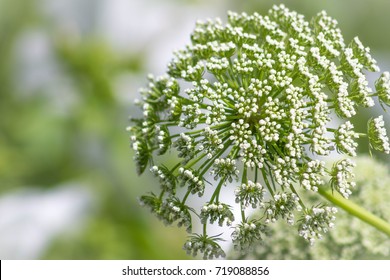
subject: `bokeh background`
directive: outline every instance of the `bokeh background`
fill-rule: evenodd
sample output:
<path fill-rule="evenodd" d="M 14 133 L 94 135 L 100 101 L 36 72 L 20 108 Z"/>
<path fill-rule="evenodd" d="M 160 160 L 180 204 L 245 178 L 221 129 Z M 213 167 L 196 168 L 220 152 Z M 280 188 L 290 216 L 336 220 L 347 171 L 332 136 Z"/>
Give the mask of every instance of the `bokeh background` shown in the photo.
<path fill-rule="evenodd" d="M 147 73 L 163 74 L 172 52 L 189 42 L 189 35 L 197 19 L 220 17 L 224 19 L 228 10 L 264 13 L 274 4 L 283 3 L 309 18 L 323 9 L 337 19 L 347 42 L 357 34 L 362 42 L 370 47 L 382 70 L 390 70 L 390 0 L 330 0 L 324 1 L 302 0 L 268 1 L 248 0 L 57 0 L 0 0 L 0 259 L 188 259 L 181 247 L 186 237 L 185 232 L 174 227 L 165 227 L 137 202 L 137 196 L 153 189 L 155 180 L 147 175 L 137 177 L 125 128 L 128 124 L 128 117 L 136 111 L 132 102 L 145 82 Z"/>

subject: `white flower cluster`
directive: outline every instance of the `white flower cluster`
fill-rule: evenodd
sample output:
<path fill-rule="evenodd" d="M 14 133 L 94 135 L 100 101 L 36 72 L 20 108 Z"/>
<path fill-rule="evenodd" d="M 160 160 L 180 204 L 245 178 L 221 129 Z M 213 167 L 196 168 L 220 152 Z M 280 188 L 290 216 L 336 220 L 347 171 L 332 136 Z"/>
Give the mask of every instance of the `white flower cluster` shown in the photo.
<path fill-rule="evenodd" d="M 265 221 L 266 224 L 271 223 L 269 222 L 275 223 L 279 218 L 286 219 L 288 224 L 293 225 L 295 221 L 294 220 L 294 213 L 293 215 L 294 210 L 300 211 L 303 209 L 299 203 L 299 197 L 294 193 L 282 193 L 280 194 L 276 194 L 273 196 L 273 200 L 270 200 L 269 204 L 266 208 L 265 212 L 267 217 Z"/>
<path fill-rule="evenodd" d="M 220 19 L 197 22 L 189 45 L 174 53 L 174 57 L 168 65 L 167 74 L 161 77 L 150 76 L 148 87 L 141 91 L 143 99 L 136 104 L 144 111 L 140 119 L 132 119 L 134 125 L 129 128 L 131 145 L 135 152 L 135 159 L 139 174 L 160 159 L 167 160 L 163 155 L 177 156 L 177 163 L 168 168 L 158 164 L 150 170 L 160 179 L 161 195 L 143 199 L 153 212 L 158 212 L 172 196 L 184 206 L 191 195 L 205 196 L 207 177 L 210 173 L 215 182 L 210 182 L 211 195 L 206 208 L 193 210 L 193 214 L 201 218 L 205 229 L 200 238 L 209 245 L 213 242 L 206 233 L 207 224 L 217 221 L 220 225 L 241 220 L 240 231 L 234 234 L 239 248 L 248 247 L 241 242 L 251 242 L 260 238 L 258 228 L 269 227 L 280 218 L 291 224 L 296 223 L 295 216 L 316 208 L 304 202 L 298 195 L 303 191 L 316 192 L 327 183 L 326 175 L 330 175 L 332 188 L 348 198 L 353 186 L 352 161 L 338 162 L 331 170 L 326 169 L 323 160 L 316 160 L 317 156 L 328 156 L 333 149 L 348 156 L 356 156 L 357 144 L 356 139 L 366 134 L 357 133 L 349 118 L 357 114 L 359 107 L 370 107 L 374 105 L 374 97 L 378 97 L 382 104 L 389 105 L 390 78 L 388 72 L 383 73 L 375 85 L 376 93 L 370 88 L 365 75 L 366 71 L 380 71 L 375 61 L 357 37 L 346 46 L 337 22 L 324 12 L 320 12 L 310 21 L 282 5 L 275 6 L 265 15 L 228 12 L 227 24 Z M 382 117 L 369 120 L 367 136 L 372 148 L 385 153 L 390 153 L 389 142 Z M 228 205 L 221 201 L 222 193 L 230 190 L 221 186 L 234 182 L 238 186 L 234 194 L 242 217 L 231 216 Z M 257 222 L 255 231 L 246 218 L 248 206 L 260 208 L 264 215 Z M 319 236 L 308 233 L 303 234 L 309 240 Z M 186 188 L 183 192 L 175 192 L 176 185 Z M 303 218 L 297 220 L 306 225 L 311 222 Z M 331 126 L 338 121 L 342 123 L 337 129 Z M 332 114 L 338 119 L 332 123 Z M 170 153 L 173 147 L 178 153 Z"/>
<path fill-rule="evenodd" d="M 252 206 L 252 208 L 263 208 L 264 206 L 263 200 L 265 191 L 264 187 L 258 182 L 253 182 L 249 180 L 247 183 L 244 183 L 239 186 L 235 191 L 236 201 L 236 203 L 241 203 L 244 210 L 247 206 Z"/>
<path fill-rule="evenodd" d="M 279 131 L 281 128 L 280 120 L 286 118 L 286 113 L 281 110 L 277 104 L 279 103 L 278 99 L 272 99 L 270 96 L 264 104 L 265 112 L 264 110 L 265 117 L 259 120 L 259 133 L 262 138 L 266 141 L 271 142 L 277 142 L 279 139 Z"/>
<path fill-rule="evenodd" d="M 150 210 L 156 215 L 158 219 L 162 220 L 166 225 L 170 225 L 177 222 L 178 227 L 185 226 L 188 233 L 192 233 L 192 219 L 188 205 L 185 205 L 179 200 L 175 197 L 171 196 L 162 203 L 159 198 L 153 194 L 151 195 L 145 195 L 140 198 L 140 204 L 150 207 Z"/>
<path fill-rule="evenodd" d="M 386 71 L 387 72 L 383 72 L 380 77 L 376 82 L 376 89 L 378 93 L 378 98 L 379 96 L 380 101 L 389 106 L 390 106 L 390 73 Z"/>
<path fill-rule="evenodd" d="M 275 180 L 282 188 L 287 189 L 293 184 L 294 180 L 294 178 L 296 175 L 300 170 L 297 165 L 297 160 L 288 156 L 287 156 L 283 158 L 277 158 L 276 162 L 273 167 L 274 171 L 274 178 Z"/>
<path fill-rule="evenodd" d="M 248 123 L 244 123 L 244 119 L 240 119 L 237 123 L 232 122 L 231 127 L 232 129 L 228 132 L 231 134 L 229 139 L 233 141 L 233 144 L 237 145 L 241 148 L 239 154 L 243 163 L 249 168 L 262 168 L 264 161 L 264 156 L 267 152 L 258 142 L 255 138 L 252 137 L 252 131 L 248 129 L 250 125 Z"/>
<path fill-rule="evenodd" d="M 200 108 L 200 104 L 194 103 L 196 104 L 184 105 L 182 106 L 182 110 L 183 116 L 178 124 L 178 126 L 187 128 L 188 129 L 192 129 L 198 125 L 201 119 L 203 114 Z"/>
<path fill-rule="evenodd" d="M 173 174 L 169 172 L 168 168 L 164 166 L 153 166 L 150 170 L 155 176 L 159 178 L 161 188 L 172 194 L 175 194 L 176 190 L 176 179 L 173 175 Z"/>
<path fill-rule="evenodd" d="M 337 213 L 337 209 L 334 207 L 314 207 L 311 209 L 306 211 L 305 215 L 302 222 L 299 227 L 299 235 L 310 242 L 311 245 L 313 245 L 316 239 L 322 239 L 322 234 L 326 233 L 330 229 L 334 227 L 335 214 Z"/>
<path fill-rule="evenodd" d="M 242 222 L 236 225 L 232 234 L 232 238 L 233 244 L 235 249 L 243 253 L 250 250 L 252 245 L 257 243 L 263 239 L 263 235 L 267 234 L 267 228 L 263 224 L 256 220 L 246 222 Z"/>
<path fill-rule="evenodd" d="M 171 144 L 171 140 L 169 136 L 169 131 L 166 126 L 160 126 L 156 125 L 156 131 L 158 147 L 159 147 L 158 154 L 162 155 L 163 154 L 169 149 Z"/>
<path fill-rule="evenodd" d="M 192 225 L 191 216 L 189 212 L 189 209 L 179 201 L 174 198 L 166 200 L 163 204 L 162 203 L 159 213 L 158 211 L 158 216 L 162 221 L 168 225 L 173 224 L 171 223 L 177 222 L 178 227 L 185 226 L 188 233 L 192 232 Z"/>
<path fill-rule="evenodd" d="M 196 146 L 192 137 L 183 133 L 181 133 L 179 138 L 173 143 L 173 147 L 176 147 L 179 153 L 179 157 L 184 158 L 186 162 L 187 161 L 191 160 L 194 156 L 196 153 Z"/>
<path fill-rule="evenodd" d="M 383 115 L 378 117 L 370 120 L 368 124 L 368 135 L 370 140 L 370 144 L 373 148 L 377 150 L 385 153 L 388 154 L 390 153 L 390 148 L 389 139 L 387 135 L 387 132 L 384 126 L 384 124 Z"/>
<path fill-rule="evenodd" d="M 224 223 L 229 226 L 230 226 L 234 220 L 234 216 L 230 209 L 230 206 L 226 204 L 222 203 L 208 203 L 202 207 L 201 212 L 201 222 L 205 224 L 208 220 L 211 224 L 214 222 L 218 220 L 219 227 L 220 225 L 221 227 Z"/>
<path fill-rule="evenodd" d="M 376 72 L 380 71 L 379 67 L 377 65 L 377 61 L 371 57 L 370 51 L 370 47 L 364 47 L 364 46 L 361 42 L 358 37 L 355 37 L 352 42 L 352 47 L 353 45 L 354 52 L 358 59 L 360 63 L 364 65 L 367 69 L 371 71 Z"/>
<path fill-rule="evenodd" d="M 218 151 L 223 149 L 224 145 L 222 144 L 222 140 L 218 134 L 218 130 L 211 130 L 210 127 L 206 127 L 203 133 L 204 135 L 204 140 L 198 149 L 205 152 L 207 157 L 207 158 L 211 159 L 214 154 Z"/>
<path fill-rule="evenodd" d="M 188 253 L 186 254 L 191 254 L 195 257 L 199 253 L 203 254 L 203 259 L 212 259 L 214 258 L 225 257 L 225 253 L 217 242 L 221 240 L 217 238 L 207 238 L 207 237 L 195 234 L 184 244 L 183 249 Z"/>
<path fill-rule="evenodd" d="M 187 185 L 192 194 L 198 193 L 198 196 L 202 196 L 204 192 L 205 186 L 205 184 L 202 177 L 201 179 L 200 177 L 195 170 L 185 169 L 182 167 L 178 170 L 179 174 L 178 178 L 180 181 L 182 186 Z"/>
<path fill-rule="evenodd" d="M 236 160 L 233 160 L 229 158 L 223 158 L 219 159 L 216 159 L 214 162 L 213 168 L 209 174 L 214 175 L 214 179 L 216 180 L 220 178 L 226 181 L 232 182 L 234 178 L 235 179 L 238 178 L 239 171 L 237 168 L 236 164 Z"/>
<path fill-rule="evenodd" d="M 324 179 L 323 179 L 326 173 L 325 172 L 325 162 L 318 160 L 315 160 L 308 162 L 301 177 L 301 178 L 300 182 L 303 188 L 316 192 L 319 190 L 317 189 L 323 185 L 324 185 Z"/>
<path fill-rule="evenodd" d="M 335 136 L 335 142 L 338 150 L 350 156 L 356 156 L 356 150 L 358 145 L 356 141 L 353 139 L 359 138 L 359 134 L 357 133 L 353 130 L 354 128 L 353 124 L 349 121 L 347 121 L 347 122 L 341 125 L 340 126 L 334 134 Z"/>
<path fill-rule="evenodd" d="M 348 199 L 352 192 L 351 189 L 352 189 L 356 186 L 356 182 L 350 180 L 354 178 L 353 168 L 357 165 L 349 159 L 345 159 L 338 162 L 336 162 L 332 168 L 331 174 L 332 174 L 331 182 L 331 186 L 339 192 L 344 198 Z"/>

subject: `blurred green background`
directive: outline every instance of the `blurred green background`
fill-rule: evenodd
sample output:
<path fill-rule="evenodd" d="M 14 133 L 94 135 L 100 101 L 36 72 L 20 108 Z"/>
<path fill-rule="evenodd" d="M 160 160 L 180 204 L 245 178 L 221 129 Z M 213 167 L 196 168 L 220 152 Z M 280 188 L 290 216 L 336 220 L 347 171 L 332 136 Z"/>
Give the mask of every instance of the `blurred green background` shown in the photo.
<path fill-rule="evenodd" d="M 183 259 L 187 257 L 181 248 L 186 238 L 184 230 L 164 226 L 136 201 L 138 196 L 153 189 L 154 179 L 146 175 L 137 177 L 126 131 L 129 114 L 139 114 L 131 102 L 137 95 L 138 88 L 144 86 L 146 73 L 162 74 L 173 50 L 184 46 L 194 25 L 195 20 L 218 16 L 224 19 L 228 10 L 265 13 L 273 4 L 282 3 L 309 18 L 323 9 L 337 19 L 347 42 L 358 35 L 362 42 L 370 47 L 382 70 L 390 70 L 390 1 L 386 0 L 330 0 L 326 1 L 296 0 L 275 1 L 167 0 L 0 0 L 0 259 Z"/>

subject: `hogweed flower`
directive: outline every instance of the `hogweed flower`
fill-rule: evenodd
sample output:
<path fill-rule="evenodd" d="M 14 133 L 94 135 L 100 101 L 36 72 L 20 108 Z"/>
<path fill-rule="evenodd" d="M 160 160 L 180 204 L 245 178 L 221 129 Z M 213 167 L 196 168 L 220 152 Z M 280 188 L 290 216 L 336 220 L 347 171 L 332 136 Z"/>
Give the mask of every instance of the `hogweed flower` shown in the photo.
<path fill-rule="evenodd" d="M 335 218 L 334 214 L 338 213 L 337 212 L 337 208 L 333 207 L 312 207 L 314 208 L 305 210 L 306 213 L 299 226 L 299 235 L 310 242 L 310 244 L 314 244 L 316 239 L 322 239 L 322 233 L 326 233 L 330 229 L 334 227 L 334 223 Z"/>
<path fill-rule="evenodd" d="M 380 101 L 386 105 L 390 106 L 390 73 L 386 71 L 382 73 L 381 77 L 377 80 L 375 85 L 377 90 Z"/>
<path fill-rule="evenodd" d="M 298 234 L 312 243 L 333 226 L 335 208 L 324 205 L 313 205 L 301 198 L 303 192 L 318 193 L 329 181 L 332 189 L 348 199 L 354 186 L 353 161 L 346 159 L 335 163 L 331 169 L 326 168 L 323 160 L 334 150 L 350 158 L 357 155 L 357 138 L 367 136 L 371 148 L 386 153 L 390 153 L 389 142 L 382 116 L 369 120 L 367 133 L 358 133 L 348 119 L 356 115 L 360 107 L 372 107 L 377 96 L 381 104 L 390 105 L 390 80 L 388 72 L 384 72 L 375 84 L 376 92 L 370 87 L 365 75 L 367 71 L 379 71 L 376 61 L 371 57 L 369 49 L 356 37 L 347 45 L 336 22 L 323 11 L 309 21 L 299 14 L 280 5 L 272 8 L 267 15 L 228 12 L 228 22 L 224 25 L 220 19 L 197 22 L 189 45 L 175 53 L 164 76 L 159 77 L 149 76 L 149 86 L 141 90 L 142 100 L 137 102 L 143 113 L 141 118 L 132 120 L 134 124 L 128 129 L 138 171 L 141 175 L 149 165 L 152 173 L 159 178 L 161 192 L 159 196 L 153 194 L 142 196 L 141 201 L 166 223 L 184 225 L 191 231 L 192 217 L 199 217 L 203 226 L 203 234 L 193 233 L 184 247 L 190 253 L 203 253 L 205 258 L 222 256 L 219 239 L 207 235 L 207 226 L 217 221 L 220 226 L 233 224 L 232 240 L 236 248 L 245 249 L 263 238 L 264 232 L 278 220 L 284 220 L 291 225 L 297 224 Z M 228 184 L 235 185 L 235 200 L 242 213 L 236 218 L 231 210 L 234 206 L 223 202 L 221 193 L 229 192 Z M 205 205 L 199 209 L 188 208 L 187 200 L 190 195 L 204 196 L 207 188 L 212 192 Z M 158 162 L 168 153 L 177 159 L 177 164 L 169 167 Z M 258 209 L 262 216 L 254 221 L 248 221 L 248 205 Z M 331 120 L 336 120 L 342 125 L 333 128 Z"/>
<path fill-rule="evenodd" d="M 240 224 L 236 225 L 232 234 L 232 240 L 234 247 L 234 249 L 238 250 L 242 252 L 247 252 L 250 248 L 253 243 L 258 242 L 263 239 L 263 236 L 267 234 L 267 228 L 265 224 L 260 221 L 256 220 L 251 220 L 253 221 L 241 222 Z"/>
<path fill-rule="evenodd" d="M 244 209 L 250 205 L 254 208 L 260 207 L 259 208 L 265 207 L 263 201 L 264 197 L 265 188 L 258 182 L 255 183 L 249 180 L 246 184 L 244 183 L 239 186 L 235 191 L 235 195 L 236 197 L 235 202 L 237 203 L 241 203 L 243 209 Z"/>
<path fill-rule="evenodd" d="M 222 249 L 218 243 L 218 241 L 221 241 L 222 239 L 215 236 L 210 237 L 206 235 L 195 234 L 184 244 L 183 248 L 188 254 L 192 254 L 195 258 L 199 252 L 203 254 L 203 259 L 211 259 L 221 257 L 225 257 L 225 253 Z"/>
<path fill-rule="evenodd" d="M 368 136 L 370 140 L 370 145 L 376 150 L 389 154 L 390 152 L 389 137 L 388 139 L 386 128 L 385 130 L 383 116 L 379 116 L 379 117 L 372 119 L 368 122 Z"/>

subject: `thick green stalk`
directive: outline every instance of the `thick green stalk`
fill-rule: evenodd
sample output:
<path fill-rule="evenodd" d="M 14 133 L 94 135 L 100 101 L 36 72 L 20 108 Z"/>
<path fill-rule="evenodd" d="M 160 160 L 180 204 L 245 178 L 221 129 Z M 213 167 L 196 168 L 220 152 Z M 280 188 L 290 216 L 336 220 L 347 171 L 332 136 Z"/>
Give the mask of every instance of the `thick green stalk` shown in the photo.
<path fill-rule="evenodd" d="M 390 236 L 390 225 L 389 223 L 356 204 L 351 201 L 344 198 L 339 194 L 335 192 L 333 193 L 330 191 L 324 190 L 323 188 L 319 188 L 318 192 L 325 198 L 329 201 L 356 217 L 368 224 L 369 224 L 377 229 Z"/>

